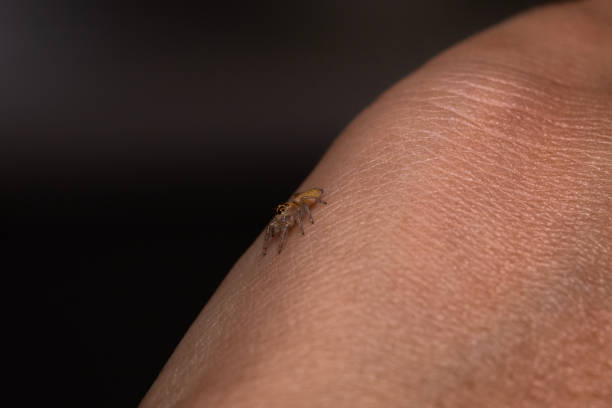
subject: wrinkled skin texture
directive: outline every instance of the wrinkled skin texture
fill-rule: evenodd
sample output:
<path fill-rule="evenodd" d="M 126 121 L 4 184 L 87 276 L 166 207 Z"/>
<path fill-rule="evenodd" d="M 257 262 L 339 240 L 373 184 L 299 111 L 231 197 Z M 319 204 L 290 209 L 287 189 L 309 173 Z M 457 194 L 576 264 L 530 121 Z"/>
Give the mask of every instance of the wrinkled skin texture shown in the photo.
<path fill-rule="evenodd" d="M 528 12 L 464 42 L 437 57 L 384 94 L 349 125 L 301 187 L 322 186 L 330 205 L 315 208 L 316 221 L 303 241 L 296 238 L 280 255 L 261 257 L 261 238 L 243 255 L 184 338 L 144 400 L 141 407 L 552 407 L 609 407 L 612 400 L 612 88 L 612 1 L 588 1 L 559 4 Z"/>

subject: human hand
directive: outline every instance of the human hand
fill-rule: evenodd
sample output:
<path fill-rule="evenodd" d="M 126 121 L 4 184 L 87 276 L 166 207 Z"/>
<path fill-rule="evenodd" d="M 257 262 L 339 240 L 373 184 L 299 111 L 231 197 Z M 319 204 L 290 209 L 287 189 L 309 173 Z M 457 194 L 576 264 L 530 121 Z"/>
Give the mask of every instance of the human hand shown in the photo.
<path fill-rule="evenodd" d="M 282 253 L 261 257 L 261 237 L 241 258 L 186 335 L 144 401 L 142 407 L 197 406 L 263 407 L 368 406 L 604 407 L 612 400 L 612 171 L 612 1 L 592 0 L 553 5 L 526 13 L 451 48 L 388 91 L 349 125 L 301 187 L 324 187 L 328 206 L 312 207 L 317 224 L 307 226 L 304 239 L 293 230 Z"/>

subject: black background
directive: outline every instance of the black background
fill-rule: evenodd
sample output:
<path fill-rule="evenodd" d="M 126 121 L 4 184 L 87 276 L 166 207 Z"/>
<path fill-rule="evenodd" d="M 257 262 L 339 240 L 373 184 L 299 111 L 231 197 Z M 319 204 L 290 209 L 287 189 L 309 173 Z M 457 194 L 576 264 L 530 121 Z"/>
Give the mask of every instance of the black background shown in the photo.
<path fill-rule="evenodd" d="M 468 36 L 541 1 L 494 2 L 482 0 L 265 2 L 201 2 L 191 6 L 130 2 L 75 1 L 4 2 L 0 20 L 0 177 L 5 261 L 5 274 L 19 278 L 19 291 L 5 277 L 5 291 L 17 295 L 10 312 L 21 325 L 11 336 L 27 349 L 19 371 L 37 396 L 62 406 L 136 406 L 179 341 L 229 269 L 267 223 L 276 204 L 285 200 L 312 168 L 341 129 L 380 92 L 442 50 Z"/>

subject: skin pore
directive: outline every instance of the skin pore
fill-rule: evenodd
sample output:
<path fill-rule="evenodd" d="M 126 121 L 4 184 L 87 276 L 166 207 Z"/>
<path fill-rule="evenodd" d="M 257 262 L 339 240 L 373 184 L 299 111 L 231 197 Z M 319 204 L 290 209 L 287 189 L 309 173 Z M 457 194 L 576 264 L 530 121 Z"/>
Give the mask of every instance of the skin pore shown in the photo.
<path fill-rule="evenodd" d="M 344 131 L 297 191 L 323 187 L 328 205 L 313 206 L 314 226 L 308 223 L 305 238 L 294 227 L 281 254 L 277 254 L 274 241 L 268 256 L 262 257 L 262 236 L 246 251 L 193 324 L 140 405 L 144 407 L 464 407 L 606 407 L 612 400 L 612 125 L 612 1 L 592 0 L 557 4 L 527 12 L 451 48 L 393 87 L 360 114 Z"/>

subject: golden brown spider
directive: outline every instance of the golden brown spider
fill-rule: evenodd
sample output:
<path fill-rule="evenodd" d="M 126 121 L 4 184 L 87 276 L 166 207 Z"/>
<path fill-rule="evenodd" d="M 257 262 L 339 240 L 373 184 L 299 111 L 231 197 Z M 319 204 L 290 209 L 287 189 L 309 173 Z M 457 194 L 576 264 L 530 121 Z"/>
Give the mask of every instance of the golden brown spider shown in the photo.
<path fill-rule="evenodd" d="M 315 224 L 309 208 L 317 202 L 328 204 L 320 198 L 323 193 L 323 189 L 318 188 L 314 188 L 303 192 L 294 194 L 288 202 L 278 205 L 275 211 L 275 216 L 268 225 L 265 232 L 263 250 L 265 256 L 269 239 L 280 231 L 281 237 L 277 253 L 281 252 L 286 239 L 287 233 L 290 228 L 297 223 L 303 236 L 304 232 L 302 221 L 302 217 L 306 213 L 313 224 Z"/>

